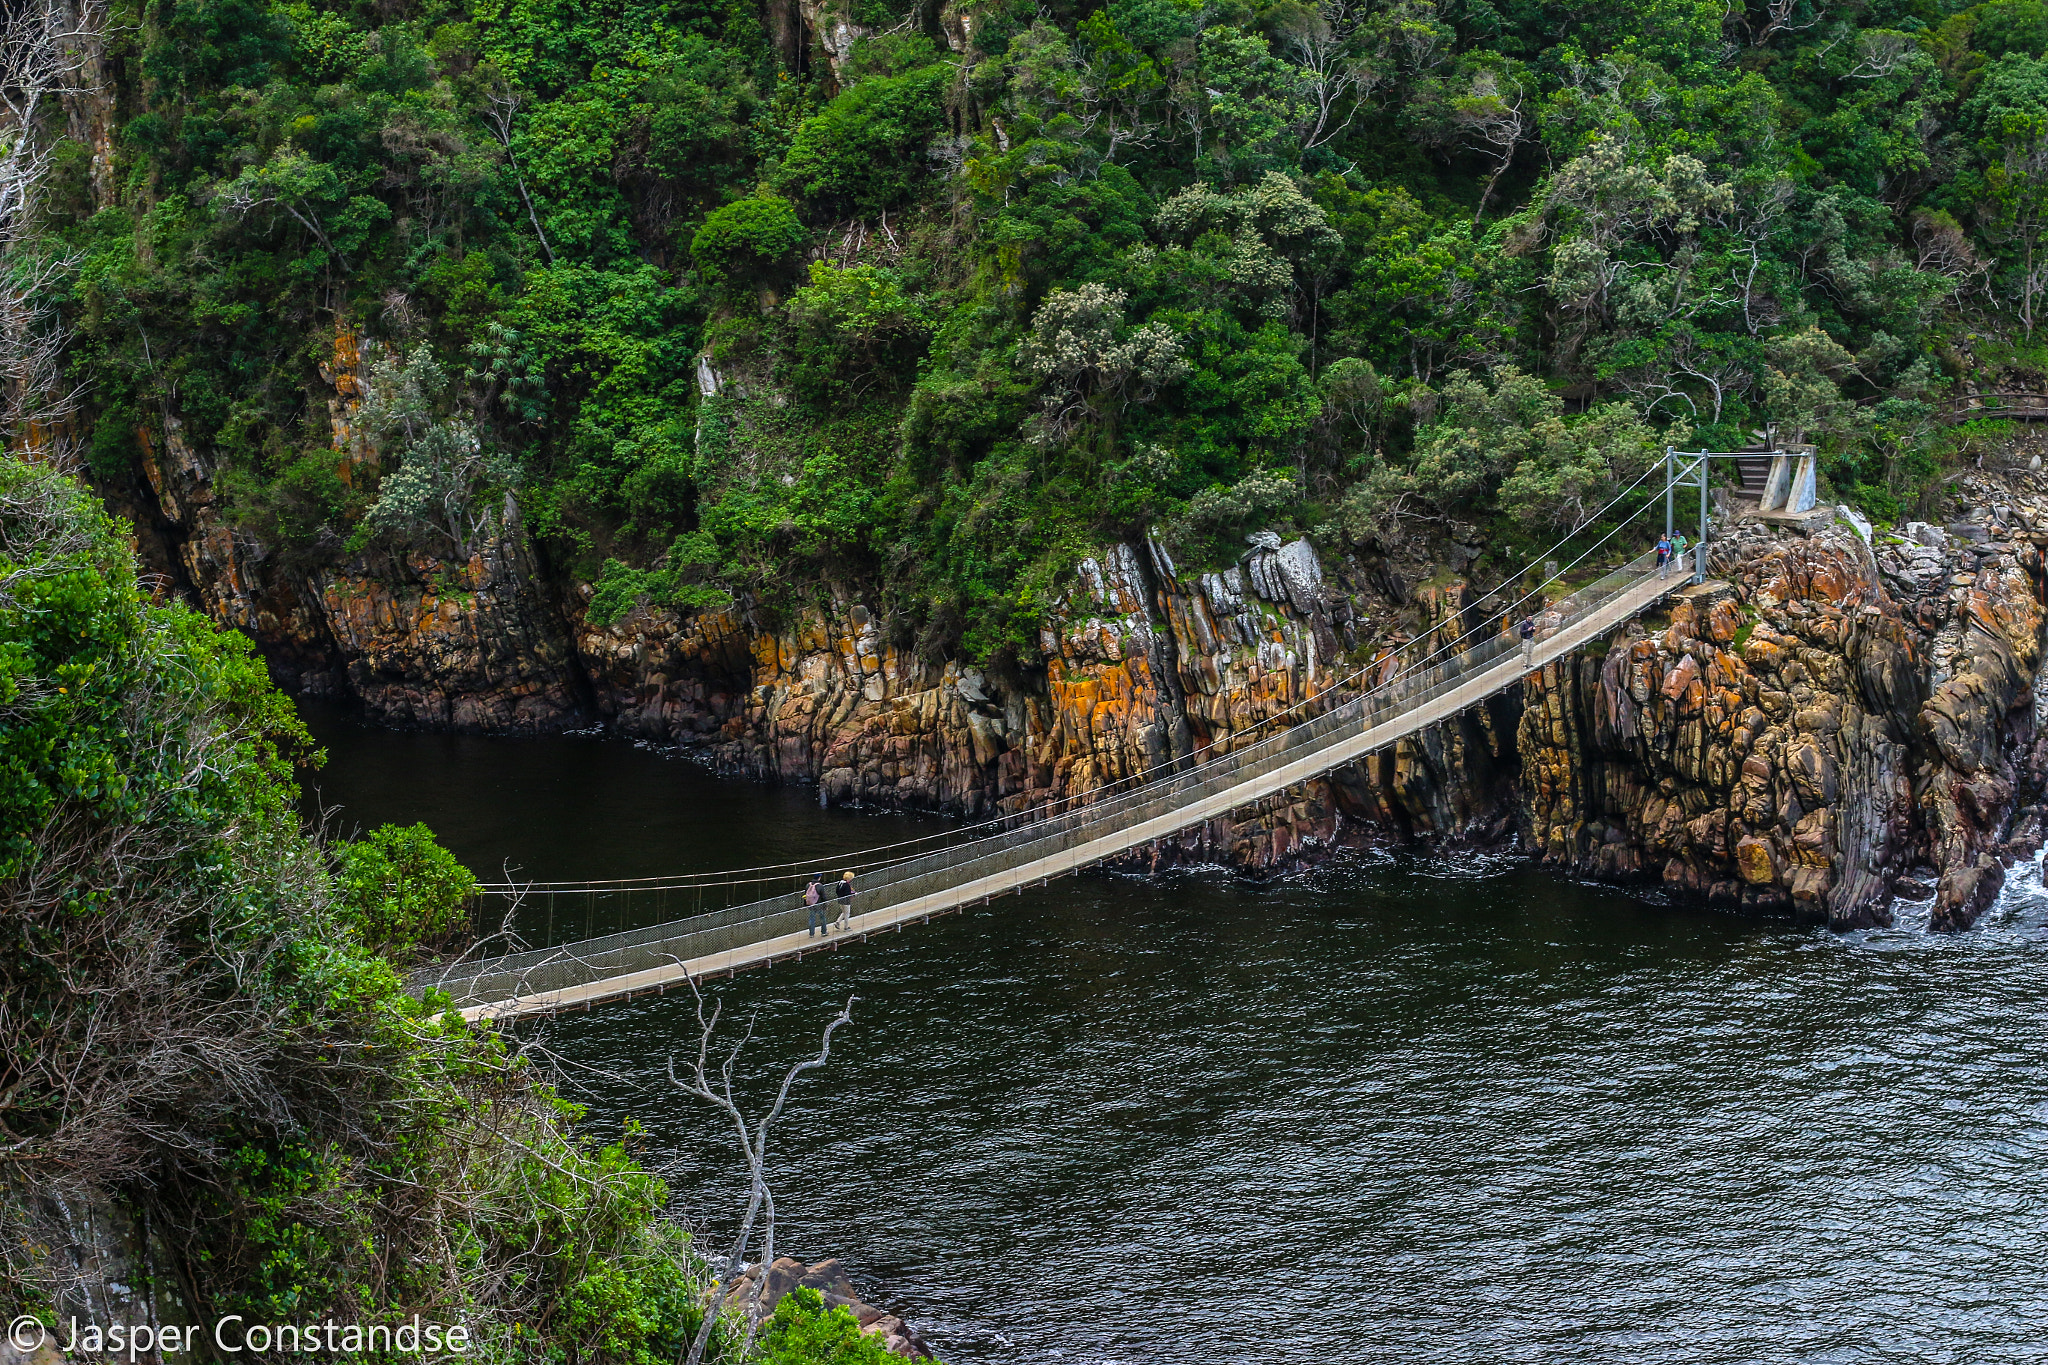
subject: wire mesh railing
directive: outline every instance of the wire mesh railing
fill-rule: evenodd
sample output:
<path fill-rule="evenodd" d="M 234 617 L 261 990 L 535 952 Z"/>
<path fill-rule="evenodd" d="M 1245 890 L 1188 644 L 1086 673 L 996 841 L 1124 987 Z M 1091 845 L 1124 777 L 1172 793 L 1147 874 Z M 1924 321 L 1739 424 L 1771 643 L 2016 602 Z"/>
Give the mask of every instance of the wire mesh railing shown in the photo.
<path fill-rule="evenodd" d="M 940 898 L 1040 862 L 1051 871 L 1063 855 L 1089 848 L 1091 862 L 1163 836 L 1157 831 L 1117 843 L 1120 834 L 1236 792 L 1232 809 L 1323 771 L 1303 761 L 1344 750 L 1329 766 L 1350 762 L 1440 719 L 1418 719 L 1406 728 L 1395 722 L 1497 669 L 1501 688 L 1519 676 L 1523 642 L 1512 631 L 1478 640 L 1430 666 L 1415 669 L 1347 699 L 1332 699 L 1314 716 L 1257 742 L 1180 766 L 1139 787 L 1037 819 L 1025 814 L 1014 828 L 902 860 L 869 872 L 848 902 L 833 901 L 832 914 L 846 907 L 854 916 Z M 677 962 L 705 958 L 802 931 L 810 915 L 795 888 L 780 894 L 556 946 L 457 963 L 415 976 L 414 987 L 446 990 L 461 1007 L 543 995 Z M 1545 611 L 1550 639 L 1603 612 L 1658 577 L 1654 555 L 1645 555 L 1586 584 Z M 1361 734 L 1373 740 L 1369 749 L 1348 744 Z M 1673 588 L 1687 580 L 1675 571 L 1665 582 Z"/>
<path fill-rule="evenodd" d="M 1479 615 L 1482 624 L 1466 626 L 1474 611 L 1466 608 L 1409 638 L 1349 674 L 1263 715 L 1219 741 L 1216 754 L 1243 747 L 1262 734 L 1352 695 L 1355 689 L 1457 656 L 1486 634 L 1489 621 L 1496 633 L 1528 607 L 1541 602 L 1639 517 L 1656 512 L 1655 496 L 1631 514 L 1609 523 L 1602 520 L 1659 471 L 1654 463 L 1552 548 L 1557 551 L 1586 531 L 1607 527 L 1566 566 L 1541 556 L 1488 591 L 1485 599 L 1494 604 Z M 809 859 L 691 874 L 580 881 L 510 881 L 481 887 L 472 924 L 479 936 L 490 933 L 489 909 L 517 901 L 534 909 L 523 921 L 554 943 L 556 927 L 583 921 L 585 938 L 594 936 L 598 922 L 635 919 L 634 904 L 652 899 L 662 913 L 671 905 L 691 904 L 699 914 L 781 889 L 797 886 L 820 867 L 817 859 Z M 955 844 L 1133 789 L 1185 765 L 1179 758 L 1151 767 L 1127 772 L 1086 791 L 1056 796 L 965 825 L 833 856 L 832 865 L 858 874 L 910 859 L 938 844 Z M 1513 592 L 1510 585 L 1535 573 L 1540 563 L 1544 576 Z M 1668 451 L 1663 470 L 1668 484 L 1674 472 Z"/>

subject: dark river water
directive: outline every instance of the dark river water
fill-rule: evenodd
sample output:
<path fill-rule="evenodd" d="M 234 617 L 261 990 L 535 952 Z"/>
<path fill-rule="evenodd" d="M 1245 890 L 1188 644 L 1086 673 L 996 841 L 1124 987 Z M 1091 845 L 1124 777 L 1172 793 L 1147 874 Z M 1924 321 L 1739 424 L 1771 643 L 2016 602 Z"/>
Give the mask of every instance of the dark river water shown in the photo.
<path fill-rule="evenodd" d="M 1257 886 L 1220 873 L 1075 879 L 862 946 L 717 984 L 728 1019 L 756 1022 L 743 1070 L 758 1083 L 809 1050 L 839 1002 L 858 996 L 828 1067 L 800 1080 L 771 1152 L 782 1250 L 811 1260 L 840 1255 L 867 1296 L 910 1318 L 946 1362 L 1169 1362 L 1945 1362 L 2040 1361 L 2048 1347 L 2048 897 L 2027 868 L 1977 932 L 1935 939 L 1910 929 L 1844 936 L 1563 882 L 1507 858 L 1358 855 L 1298 879 Z M 344 824 L 424 819 L 486 876 L 509 861 L 538 879 L 678 872 L 851 850 L 935 828 L 934 822 L 818 809 L 810 793 L 719 781 L 681 760 L 598 737 L 497 741 L 372 732 L 323 713 L 314 720 L 332 758 L 319 787 Z M 719 1245 L 737 1214 L 738 1158 L 707 1114 L 669 1086 L 666 1060 L 696 1040 L 687 1004 L 669 995 L 552 1020 L 542 1034 L 599 1134 L 640 1119 L 646 1159 L 668 1168 L 680 1211 Z"/>

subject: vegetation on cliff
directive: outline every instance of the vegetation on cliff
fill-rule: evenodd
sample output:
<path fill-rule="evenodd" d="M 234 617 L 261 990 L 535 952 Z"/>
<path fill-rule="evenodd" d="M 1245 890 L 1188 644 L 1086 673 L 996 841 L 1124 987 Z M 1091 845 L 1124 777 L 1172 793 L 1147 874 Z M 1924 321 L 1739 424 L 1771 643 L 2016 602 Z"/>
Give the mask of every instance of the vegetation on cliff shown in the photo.
<path fill-rule="evenodd" d="M 75 483 L 0 455 L 0 1224 L 0 1310 L 50 1312 L 75 1288 L 71 1249 L 86 1211 L 115 1209 L 139 1231 L 124 1276 L 177 1323 L 240 1313 L 250 1322 L 461 1323 L 487 1358 L 653 1364 L 678 1360 L 699 1323 L 710 1278 L 682 1233 L 662 1216 L 665 1191 L 632 1157 L 633 1131 L 606 1145 L 576 1131 L 579 1117 L 507 1038 L 405 994 L 398 967 L 451 925 L 474 880 L 421 829 L 382 829 L 355 843 L 322 843 L 301 826 L 291 765 L 309 758 L 307 736 L 246 642 L 180 606 L 152 601 L 119 534 Z M 760 1343 L 779 1361 L 888 1359 L 846 1316 L 787 1309 Z"/>
<path fill-rule="evenodd" d="M 1665 441 L 1732 447 L 1760 427 L 1820 443 L 1831 483 L 1883 520 L 1911 509 L 1962 441 L 1936 418 L 1958 383 L 2037 385 L 2048 359 L 2032 335 L 2048 266 L 2048 11 L 2036 0 L 1589 4 L 1427 0 L 1115 0 L 1104 6 L 988 0 L 624 0 L 584 7 L 539 0 L 122 0 L 101 67 L 112 109 L 108 149 L 67 143 L 44 222 L 80 255 L 67 297 L 99 476 L 122 482 L 171 423 L 220 461 L 218 478 L 244 531 L 300 563 L 378 549 L 463 557 L 517 506 L 559 570 L 605 586 L 600 618 L 644 598 L 690 608 L 830 577 L 869 585 L 905 644 L 985 659 L 1028 637 L 1052 582 L 1090 544 L 1152 526 L 1198 560 L 1259 525 L 1289 523 L 1368 554 L 1450 520 L 1492 523 L 1499 554 L 1540 545 L 1641 467 Z M 365 345 L 364 418 L 377 463 L 338 461 L 322 366 L 339 336 Z"/>

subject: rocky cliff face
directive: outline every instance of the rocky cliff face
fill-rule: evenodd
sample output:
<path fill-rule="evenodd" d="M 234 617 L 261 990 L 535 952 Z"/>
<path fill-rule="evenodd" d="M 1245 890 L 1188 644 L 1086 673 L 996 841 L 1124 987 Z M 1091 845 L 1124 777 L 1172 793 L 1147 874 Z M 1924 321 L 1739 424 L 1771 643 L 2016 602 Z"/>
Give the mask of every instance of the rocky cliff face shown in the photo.
<path fill-rule="evenodd" d="M 947 809 L 975 816 L 1023 810 L 1134 779 L 1173 761 L 1266 735 L 1301 701 L 1334 685 L 1352 670 L 1345 642 L 1358 640 L 1359 606 L 1371 596 L 1327 583 L 1311 546 L 1268 538 L 1236 569 L 1184 576 L 1159 544 L 1118 545 L 1078 565 L 1073 586 L 1041 632 L 1039 657 L 1010 677 L 922 660 L 889 642 L 873 612 L 843 595 L 778 631 L 759 629 L 743 611 L 679 621 L 662 612 L 636 610 L 609 627 L 581 626 L 575 652 L 591 666 L 598 708 L 626 734 L 699 748 L 720 768 L 762 778 L 818 781 L 824 799 Z M 1356 768 L 1312 783 L 1151 851 L 1147 861 L 1217 861 L 1260 869 L 1293 866 L 1336 844 L 1417 832 L 1487 839 L 1508 829 L 1512 811 L 1512 702 L 1475 713 Z M 1429 628 L 1453 628 L 1465 595 L 1461 584 L 1422 595 Z"/>
<path fill-rule="evenodd" d="M 208 615 L 255 638 L 282 684 L 300 694 L 353 697 L 383 723 L 511 732 L 559 729 L 587 709 L 566 620 L 548 588 L 513 501 L 509 497 L 472 553 L 460 560 L 426 554 L 355 556 L 309 568 L 294 566 L 233 520 L 220 500 L 213 461 L 185 439 L 176 419 L 167 417 L 161 441 L 139 429 L 146 478 L 161 515 L 160 530 L 191 594 Z M 320 371 L 334 392 L 329 402 L 335 463 L 345 482 L 364 477 L 379 461 L 355 427 L 360 359 L 354 336 L 344 329 L 335 340 L 332 362 Z"/>
<path fill-rule="evenodd" d="M 1749 525 L 1715 542 L 1713 578 L 1601 649 L 1546 667 L 1523 687 L 1391 750 L 1148 850 L 1138 863 L 1213 862 L 1268 871 L 1299 866 L 1342 844 L 1418 838 L 1497 842 L 1517 834 L 1532 853 L 1581 875 L 1654 882 L 1719 903 L 1791 909 L 1842 926 L 1886 922 L 1894 896 L 1931 901 L 1935 925 L 1966 925 L 1999 890 L 2006 861 L 2038 841 L 2048 748 L 2037 713 L 2048 706 L 2040 669 L 2048 490 L 2037 473 L 1964 481 L 1958 522 L 1873 548 L 1845 527 L 1806 532 Z M 1262 535 L 1234 568 L 1184 573 L 1156 542 L 1114 545 L 1081 563 L 1030 657 L 1005 674 L 925 659 L 899 646 L 857 590 L 839 587 L 780 625 L 747 607 L 688 617 L 642 608 L 603 628 L 586 619 L 587 586 L 554 587 L 509 501 L 468 559 L 360 557 L 295 569 L 234 523 L 218 502 L 210 463 L 171 424 L 144 463 L 177 562 L 207 612 L 257 638 L 283 682 L 301 692 L 353 696 L 385 723 L 503 732 L 545 730 L 599 718 L 627 735 L 694 748 L 723 770 L 769 780 L 817 782 L 825 800 L 940 809 L 980 818 L 1086 794 L 1272 732 L 1306 698 L 1349 685 L 1386 646 L 1420 634 L 1445 641 L 1480 624 L 1480 594 L 1455 576 L 1411 591 L 1382 568 L 1324 564 L 1307 542 Z M 328 367 L 337 469 L 362 478 L 378 459 L 354 428 L 359 356 L 345 331 Z"/>
<path fill-rule="evenodd" d="M 1946 530 L 1914 525 L 1912 541 L 1869 548 L 1846 527 L 1793 536 L 1751 526 L 1714 547 L 1714 581 L 1682 593 L 1664 618 L 1632 629 L 1605 650 L 1550 665 L 1528 684 L 1520 728 L 1528 844 L 1546 860 L 1586 875 L 1653 881 L 1718 903 L 1792 909 L 1842 927 L 1891 923 L 1893 899 L 1931 900 L 1930 921 L 1937 928 L 1966 926 L 1996 896 L 2009 861 L 2039 848 L 2042 763 L 2039 686 L 2048 512 L 2037 475 L 2015 484 L 1971 479 L 1962 488 L 1974 512 Z"/>
<path fill-rule="evenodd" d="M 1077 566 L 1074 583 L 1040 634 L 1038 655 L 1005 675 L 921 658 L 890 641 L 883 620 L 848 589 L 772 628 L 750 607 L 688 617 L 642 608 L 603 628 L 586 619 L 587 584 L 556 595 L 508 499 L 494 530 L 467 560 L 356 556 L 310 568 L 294 568 L 234 522 L 215 492 L 214 468 L 172 425 L 144 462 L 172 554 L 205 611 L 257 639 L 283 684 L 299 693 L 353 697 L 383 723 L 502 732 L 548 730 L 599 718 L 630 736 L 694 748 L 721 769 L 761 779 L 818 782 L 824 799 L 947 810 L 975 817 L 1022 810 L 1134 780 L 1167 764 L 1270 734 L 1304 700 L 1342 683 L 1377 646 L 1408 631 L 1463 631 L 1473 594 L 1458 580 L 1421 590 L 1402 613 L 1398 579 L 1374 585 L 1353 569 L 1332 582 L 1311 546 L 1264 535 L 1237 567 L 1184 574 L 1156 542 L 1111 546 Z M 1294 866 L 1337 844 L 1388 837 L 1500 838 L 1512 825 L 1515 735 L 1513 701 L 1502 701 L 1347 770 L 1190 833 L 1148 854 L 1148 862 L 1215 861 L 1262 869 Z M 334 458 L 345 479 L 368 478 L 379 457 L 356 428 L 361 357 L 344 329 L 321 376 L 330 384 Z"/>

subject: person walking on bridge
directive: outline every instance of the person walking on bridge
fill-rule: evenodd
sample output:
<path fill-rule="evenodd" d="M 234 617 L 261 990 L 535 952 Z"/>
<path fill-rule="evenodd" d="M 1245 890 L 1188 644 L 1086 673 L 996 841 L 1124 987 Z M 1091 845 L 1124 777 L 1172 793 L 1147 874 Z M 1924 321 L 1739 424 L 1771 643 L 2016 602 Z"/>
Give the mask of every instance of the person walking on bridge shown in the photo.
<path fill-rule="evenodd" d="M 808 913 L 807 937 L 829 932 L 829 927 L 825 891 L 822 882 L 823 873 L 814 873 L 803 894 Z"/>
<path fill-rule="evenodd" d="M 1656 562 L 1659 578 L 1666 577 L 1668 573 L 1670 561 L 1673 553 L 1673 544 L 1668 534 L 1660 537 L 1656 545 Z"/>
<path fill-rule="evenodd" d="M 839 911 L 836 926 L 844 932 L 850 927 L 851 908 L 854 891 L 854 873 L 850 870 L 845 870 L 835 892 L 839 905 Z"/>
<path fill-rule="evenodd" d="M 1533 654 L 1536 641 L 1536 625 L 1532 616 L 1525 616 L 1520 622 L 1517 629 L 1521 642 L 1523 668 L 1528 668 L 1533 662 Z"/>
<path fill-rule="evenodd" d="M 1672 536 L 1671 558 L 1679 567 L 1682 572 L 1686 571 L 1685 566 L 1686 556 L 1690 547 L 1689 539 L 1680 531 Z"/>

